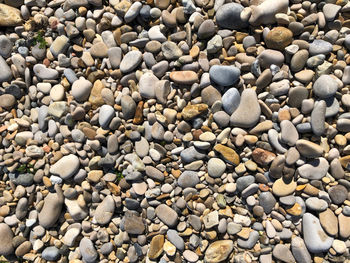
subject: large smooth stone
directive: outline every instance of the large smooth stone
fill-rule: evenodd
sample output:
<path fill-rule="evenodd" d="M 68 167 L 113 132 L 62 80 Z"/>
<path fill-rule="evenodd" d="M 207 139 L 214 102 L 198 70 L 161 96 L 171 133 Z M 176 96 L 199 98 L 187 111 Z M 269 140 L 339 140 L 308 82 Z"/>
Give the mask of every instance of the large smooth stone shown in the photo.
<path fill-rule="evenodd" d="M 325 158 L 321 157 L 320 158 L 314 159 L 298 168 L 297 170 L 300 176 L 307 179 L 312 180 L 319 180 L 326 175 L 329 167 L 328 161 Z"/>
<path fill-rule="evenodd" d="M 240 29 L 248 26 L 248 22 L 242 21 L 240 15 L 243 9 L 244 9 L 242 5 L 237 3 L 229 3 L 223 5 L 217 10 L 216 15 L 216 20 L 218 25 L 223 28 L 232 29 Z"/>
<path fill-rule="evenodd" d="M 237 68 L 233 66 L 227 66 L 215 65 L 211 67 L 209 72 L 211 80 L 218 84 L 222 86 L 230 86 L 234 84 L 239 80 L 240 74 L 240 70 Z"/>
<path fill-rule="evenodd" d="M 73 154 L 69 154 L 71 155 L 64 156 L 53 165 L 52 165 L 50 169 L 50 173 L 57 175 L 58 175 L 63 179 L 67 179 L 71 177 L 78 171 L 80 163 L 79 158 L 75 155 Z"/>
<path fill-rule="evenodd" d="M 261 112 L 260 106 L 258 100 L 256 93 L 253 89 L 246 89 L 242 92 L 241 97 L 241 101 L 238 107 L 235 112 L 231 115 L 230 119 L 230 123 L 232 126 L 236 126 L 242 128 L 250 128 L 252 127 L 258 122 Z"/>

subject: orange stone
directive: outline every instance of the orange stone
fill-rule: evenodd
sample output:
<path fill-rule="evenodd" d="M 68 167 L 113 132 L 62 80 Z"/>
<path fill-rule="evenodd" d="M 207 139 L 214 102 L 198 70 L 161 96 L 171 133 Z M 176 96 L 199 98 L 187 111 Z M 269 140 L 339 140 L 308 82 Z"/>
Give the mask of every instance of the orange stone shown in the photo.
<path fill-rule="evenodd" d="M 175 71 L 170 73 L 170 79 L 176 83 L 178 84 L 185 85 L 191 85 L 199 81 L 197 73 L 193 71 Z"/>

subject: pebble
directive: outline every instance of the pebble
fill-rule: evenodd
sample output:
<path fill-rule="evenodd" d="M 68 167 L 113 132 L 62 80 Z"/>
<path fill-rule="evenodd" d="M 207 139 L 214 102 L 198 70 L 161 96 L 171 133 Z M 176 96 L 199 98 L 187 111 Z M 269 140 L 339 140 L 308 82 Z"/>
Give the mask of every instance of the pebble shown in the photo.
<path fill-rule="evenodd" d="M 50 169 L 50 173 L 60 176 L 64 180 L 69 178 L 73 176 L 78 171 L 80 164 L 79 158 L 75 155 L 71 154 L 63 157 L 54 164 Z"/>
<path fill-rule="evenodd" d="M 141 63 L 142 59 L 142 53 L 139 51 L 133 50 L 135 51 L 131 51 L 126 54 L 125 55 L 122 60 L 120 64 L 120 69 L 122 73 L 128 73 L 135 69 Z"/>
<path fill-rule="evenodd" d="M 210 68 L 209 75 L 210 73 L 210 79 L 214 82 L 222 86 L 230 86 L 234 84 L 238 81 L 240 75 L 240 71 L 238 68 L 230 66 L 223 66 L 215 65 Z"/>
<path fill-rule="evenodd" d="M 321 75 L 315 82 L 313 86 L 313 90 L 318 97 L 322 99 L 328 98 L 329 97 L 334 96 L 338 88 L 338 85 L 334 78 L 329 75 Z"/>
<path fill-rule="evenodd" d="M 218 240 L 209 245 L 209 246 L 206 251 L 205 254 L 204 260 L 207 262 L 218 263 L 226 260 L 232 251 L 234 247 L 233 242 L 230 240 Z"/>
<path fill-rule="evenodd" d="M 0 240 L 0 251 L 1 255 L 6 256 L 7 256 L 13 253 L 14 249 L 12 242 L 14 235 L 11 229 L 8 225 L 4 223 L 0 223 L 0 233 L 2 238 Z"/>
<path fill-rule="evenodd" d="M 82 239 L 81 240 L 79 246 L 80 252 L 84 261 L 88 263 L 96 262 L 97 258 L 98 258 L 98 254 L 94 246 L 93 242 L 89 239 L 85 237 Z"/>
<path fill-rule="evenodd" d="M 237 89 L 235 88 L 230 88 L 224 93 L 221 99 L 222 103 L 222 106 L 226 113 L 230 115 L 238 108 L 240 101 L 240 95 Z"/>

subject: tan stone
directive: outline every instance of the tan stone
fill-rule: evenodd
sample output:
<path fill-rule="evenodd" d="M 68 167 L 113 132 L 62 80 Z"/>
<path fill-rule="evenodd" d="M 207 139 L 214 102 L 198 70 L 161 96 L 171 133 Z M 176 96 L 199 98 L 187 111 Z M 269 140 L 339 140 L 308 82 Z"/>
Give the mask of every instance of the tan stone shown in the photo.
<path fill-rule="evenodd" d="M 187 105 L 182 111 L 182 115 L 183 119 L 187 121 L 192 119 L 202 114 L 203 113 L 207 112 L 208 108 L 208 105 L 204 104 L 196 104 L 194 105 Z"/>
<path fill-rule="evenodd" d="M 221 144 L 217 144 L 216 146 L 215 144 L 214 150 L 220 153 L 223 158 L 228 162 L 232 164 L 237 165 L 240 163 L 240 159 L 238 154 L 232 148 L 225 146 Z"/>
<path fill-rule="evenodd" d="M 103 105 L 104 103 L 104 101 L 102 97 L 101 92 L 104 87 L 103 83 L 99 80 L 96 80 L 94 83 L 89 99 L 89 101 L 92 105 L 92 108 L 95 109 Z"/>
<path fill-rule="evenodd" d="M 4 4 L 0 4 L 0 26 L 15 26 L 20 25 L 22 21 L 20 13 L 20 10 L 19 10 L 15 8 Z"/>
<path fill-rule="evenodd" d="M 279 179 L 275 181 L 272 187 L 272 191 L 275 195 L 280 197 L 282 196 L 286 196 L 291 194 L 295 191 L 297 184 L 297 183 L 293 181 L 289 182 L 285 182 L 283 178 L 279 178 Z"/>
<path fill-rule="evenodd" d="M 283 51 L 285 47 L 286 47 L 291 43 L 293 39 L 293 35 L 292 31 L 284 27 L 275 27 L 268 33 L 265 39 L 267 47 L 270 48 L 279 50 Z"/>
<path fill-rule="evenodd" d="M 171 242 L 167 241 L 166 241 L 163 246 L 164 251 L 165 251 L 168 256 L 174 256 L 176 252 L 176 248 Z"/>
<path fill-rule="evenodd" d="M 162 254 L 163 250 L 164 240 L 164 236 L 162 235 L 157 235 L 152 238 L 152 239 L 148 253 L 148 257 L 151 259 L 156 259 Z"/>
<path fill-rule="evenodd" d="M 291 208 L 287 209 L 286 208 L 287 213 L 291 214 L 292 215 L 297 216 L 301 215 L 302 211 L 302 208 L 299 203 L 295 203 Z"/>
<path fill-rule="evenodd" d="M 211 243 L 210 245 L 207 249 L 205 253 L 205 259 L 204 257 L 205 262 L 210 263 L 217 263 L 222 262 L 228 258 L 233 249 L 233 241 L 231 240 L 221 240 Z"/>
<path fill-rule="evenodd" d="M 257 163 L 261 165 L 265 166 L 272 162 L 275 158 L 277 156 L 273 153 L 268 151 L 261 148 L 256 148 L 252 153 L 253 160 Z"/>
<path fill-rule="evenodd" d="M 198 76 L 196 72 L 192 71 L 175 71 L 170 73 L 170 79 L 176 83 L 178 84 L 185 85 L 191 85 L 194 83 L 198 82 Z"/>
<path fill-rule="evenodd" d="M 336 216 L 333 212 L 333 211 L 328 208 L 326 210 L 320 213 L 319 214 L 320 223 L 323 228 L 329 235 L 333 236 L 337 235 L 338 231 L 338 220 Z"/>

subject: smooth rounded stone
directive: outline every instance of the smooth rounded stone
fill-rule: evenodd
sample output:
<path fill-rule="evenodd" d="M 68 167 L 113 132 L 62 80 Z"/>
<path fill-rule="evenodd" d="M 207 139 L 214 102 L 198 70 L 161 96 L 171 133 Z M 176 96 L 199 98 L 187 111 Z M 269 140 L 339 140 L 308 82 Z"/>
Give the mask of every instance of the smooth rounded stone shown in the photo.
<path fill-rule="evenodd" d="M 134 70 L 140 64 L 142 60 L 142 53 L 139 51 L 134 50 L 125 54 L 120 64 L 120 68 L 121 72 L 125 74 L 130 72 Z"/>
<path fill-rule="evenodd" d="M 89 238 L 85 237 L 83 238 L 82 238 L 79 244 L 80 253 L 81 253 L 83 261 L 87 263 L 92 263 L 96 262 L 98 258 L 98 254 L 95 248 L 93 243 Z"/>
<path fill-rule="evenodd" d="M 191 146 L 191 147 L 185 149 L 180 153 L 181 159 L 184 163 L 192 163 L 193 161 L 200 160 L 204 159 L 206 156 L 207 155 L 201 152 L 197 151 L 195 147 Z"/>
<path fill-rule="evenodd" d="M 241 4 L 233 3 L 229 3 L 223 5 L 219 7 L 216 13 L 216 21 L 219 26 L 223 28 L 231 29 L 235 29 L 235 30 L 244 28 L 248 26 L 248 25 L 247 21 L 243 21 L 241 18 L 241 12 L 242 12 L 244 8 Z"/>
<path fill-rule="evenodd" d="M 152 137 L 157 140 L 163 140 L 164 138 L 164 128 L 159 122 L 155 122 L 152 126 L 151 133 Z"/>
<path fill-rule="evenodd" d="M 95 216 L 94 217 L 97 223 L 101 225 L 104 225 L 109 223 L 113 215 L 115 207 L 115 203 L 113 198 L 110 194 L 103 199 L 103 200 L 97 207 L 95 212 Z"/>
<path fill-rule="evenodd" d="M 329 167 L 328 161 L 325 158 L 321 157 L 312 160 L 309 162 L 301 166 L 297 169 L 297 171 L 301 177 L 311 180 L 319 180 L 326 175 Z"/>
<path fill-rule="evenodd" d="M 1 235 L 0 242 L 0 254 L 4 256 L 6 256 L 10 255 L 14 252 L 14 248 L 12 244 L 13 238 L 14 237 L 13 233 L 11 229 L 8 225 L 4 223 L 0 223 L 0 237 Z"/>
<path fill-rule="evenodd" d="M 216 28 L 215 30 L 215 25 L 213 21 L 213 20 L 208 19 L 210 20 L 206 20 L 199 26 L 197 34 L 199 39 L 206 39 L 211 37 L 215 34 Z"/>
<path fill-rule="evenodd" d="M 50 91 L 50 96 L 53 101 L 60 101 L 64 99 L 65 93 L 64 87 L 62 85 L 58 84 L 58 85 L 53 86 Z"/>
<path fill-rule="evenodd" d="M 167 232 L 167 237 L 168 239 L 178 250 L 183 251 L 185 247 L 185 244 L 183 238 L 179 235 L 177 231 L 172 229 L 169 229 Z"/>
<path fill-rule="evenodd" d="M 125 212 L 125 215 L 123 219 L 124 223 L 124 227 L 125 231 L 129 234 L 135 235 L 139 235 L 143 234 L 145 230 L 145 226 L 141 216 L 139 216 L 137 212 L 134 212 L 129 210 Z"/>
<path fill-rule="evenodd" d="M 164 179 L 164 175 L 161 171 L 156 168 L 152 166 L 146 166 L 145 171 L 147 176 L 148 176 L 154 180 L 161 181 L 165 180 Z"/>
<path fill-rule="evenodd" d="M 138 15 L 142 7 L 142 3 L 140 2 L 134 2 L 131 6 L 127 11 L 124 17 L 125 22 L 128 23 L 129 23 L 135 19 Z"/>
<path fill-rule="evenodd" d="M 324 75 L 326 74 L 322 75 L 315 81 L 315 82 L 313 86 L 313 92 L 320 98 L 324 99 L 329 97 L 334 96 L 338 88 L 338 86 L 337 82 L 334 78 L 329 75 Z"/>
<path fill-rule="evenodd" d="M 122 109 L 123 117 L 125 120 L 133 119 L 135 115 L 136 109 L 136 104 L 134 100 L 130 96 L 126 95 L 123 95 L 121 101 L 121 105 Z"/>
<path fill-rule="evenodd" d="M 91 46 L 90 50 L 89 50 L 92 57 L 99 58 L 104 58 L 108 56 L 108 48 L 106 44 L 102 42 L 97 42 Z"/>
<path fill-rule="evenodd" d="M 114 248 L 112 243 L 110 241 L 109 243 L 105 243 L 101 246 L 100 251 L 103 255 L 108 255 L 112 252 Z"/>
<path fill-rule="evenodd" d="M 272 252 L 272 255 L 277 259 L 283 262 L 291 262 L 289 263 L 295 262 L 295 258 L 293 257 L 292 253 L 288 247 L 286 245 L 282 244 L 277 244 L 274 248 Z"/>
<path fill-rule="evenodd" d="M 9 94 L 2 94 L 4 95 L 0 95 L 0 107 L 6 109 L 6 110 L 10 110 L 14 107 L 16 103 L 16 99 L 13 95 Z"/>
<path fill-rule="evenodd" d="M 139 91 L 142 97 L 149 99 L 154 98 L 156 97 L 155 93 L 156 87 L 158 83 L 159 79 L 154 75 L 150 72 L 146 72 L 148 73 L 143 74 L 140 79 L 139 82 Z"/>
<path fill-rule="evenodd" d="M 208 106 L 212 106 L 216 101 L 220 101 L 221 99 L 221 94 L 217 89 L 210 85 L 211 86 L 209 86 L 205 88 L 201 91 L 202 102 L 208 105 Z"/>
<path fill-rule="evenodd" d="M 113 69 L 115 69 L 119 68 L 122 58 L 122 51 L 120 47 L 112 47 L 107 50 L 109 60 Z"/>
<path fill-rule="evenodd" d="M 61 210 L 63 205 L 63 200 L 64 198 L 60 188 L 59 190 L 60 192 L 53 193 L 49 193 L 45 198 L 43 207 L 38 216 L 40 226 L 41 226 L 47 229 L 51 228 L 56 222 L 61 214 Z M 57 188 L 55 187 L 55 189 L 59 189 Z"/>
<path fill-rule="evenodd" d="M 276 203 L 276 200 L 271 192 L 262 192 L 259 196 L 259 205 L 263 207 L 264 211 L 266 214 L 270 214 L 274 207 Z"/>
<path fill-rule="evenodd" d="M 74 244 L 81 231 L 81 226 L 78 222 L 77 225 L 74 224 L 70 226 L 70 227 L 65 234 L 62 240 L 64 244 L 70 247 L 74 246 Z"/>
<path fill-rule="evenodd" d="M 292 31 L 287 28 L 283 27 L 273 27 L 267 34 L 265 38 L 265 42 L 267 47 L 273 49 L 284 51 L 285 48 L 291 43 L 293 39 L 293 35 Z"/>
<path fill-rule="evenodd" d="M 219 240 L 210 244 L 205 253 L 205 257 L 204 258 L 205 262 L 217 263 L 225 261 L 231 253 L 234 247 L 233 241 L 231 240 Z"/>
<path fill-rule="evenodd" d="M 342 212 L 338 217 L 339 227 L 339 234 L 340 238 L 344 239 L 348 239 L 350 236 L 350 218 L 349 216 L 345 216 Z"/>
<path fill-rule="evenodd" d="M 235 235 L 236 234 L 242 230 L 242 225 L 237 223 L 231 222 L 230 221 L 227 225 L 227 233 L 231 235 Z"/>
<path fill-rule="evenodd" d="M 183 188 L 193 187 L 197 185 L 199 182 L 200 181 L 197 172 L 193 171 L 184 171 L 180 176 L 178 179 L 178 185 Z"/>
<path fill-rule="evenodd" d="M 208 162 L 208 173 L 210 177 L 216 178 L 221 177 L 221 175 L 225 172 L 226 168 L 226 164 L 221 159 L 217 158 L 211 158 Z"/>
<path fill-rule="evenodd" d="M 210 69 L 209 73 L 210 75 L 210 79 L 214 82 L 222 86 L 230 86 L 234 84 L 239 80 L 240 75 L 240 71 L 237 67 L 231 66 L 213 65 Z"/>
<path fill-rule="evenodd" d="M 330 172 L 332 176 L 336 179 L 341 179 L 343 178 L 345 173 L 338 158 L 336 158 L 332 160 L 330 164 Z"/>
<path fill-rule="evenodd" d="M 99 120 L 98 118 L 99 123 L 103 128 L 107 128 L 110 123 L 112 119 L 115 115 L 115 111 L 113 107 L 109 105 L 104 105 L 100 108 L 99 115 Z"/>
<path fill-rule="evenodd" d="M 314 107 L 311 114 L 311 126 L 312 130 L 315 135 L 320 136 L 324 134 L 325 130 L 325 122 L 326 108 L 327 106 L 325 101 L 324 100 L 320 100 L 320 101 L 315 102 Z"/>
<path fill-rule="evenodd" d="M 322 11 L 323 9 L 323 13 L 326 19 L 326 21 L 333 21 L 335 20 L 337 15 L 341 8 L 341 6 L 339 5 L 328 3 L 324 5 Z"/>
<path fill-rule="evenodd" d="M 280 96 L 285 95 L 288 93 L 290 87 L 289 80 L 288 80 L 285 79 L 280 81 L 271 83 L 269 87 L 270 91 L 270 93 L 276 97 Z"/>
<path fill-rule="evenodd" d="M 189 262 L 193 263 L 198 262 L 199 256 L 194 252 L 190 250 L 185 250 L 183 253 L 184 258 Z"/>
<path fill-rule="evenodd" d="M 284 196 L 279 198 L 280 203 L 282 203 L 284 205 L 289 206 L 293 206 L 295 204 L 296 200 L 295 196 L 291 195 L 287 196 Z"/>
<path fill-rule="evenodd" d="M 285 0 L 278 1 L 274 0 L 268 0 L 263 2 L 258 5 L 251 5 L 250 7 L 251 11 L 251 15 L 249 19 L 249 23 L 254 26 L 257 26 L 261 24 L 274 24 L 276 21 L 276 14 L 281 13 L 287 13 L 289 1 Z"/>
<path fill-rule="evenodd" d="M 279 197 L 287 196 L 293 194 L 297 186 L 297 183 L 293 181 L 295 180 L 289 181 L 285 181 L 283 177 L 278 179 L 273 183 L 272 190 L 273 194 Z"/>
<path fill-rule="evenodd" d="M 339 119 L 338 118 L 337 123 L 336 127 L 338 131 L 343 132 L 349 132 L 350 130 L 350 120 L 345 118 L 341 119 Z"/>
<path fill-rule="evenodd" d="M 256 243 L 259 239 L 259 232 L 257 231 L 252 231 L 251 233 L 250 231 L 249 238 L 247 240 L 240 238 L 238 238 L 237 243 L 240 248 L 245 249 L 252 249 Z"/>
<path fill-rule="evenodd" d="M 328 55 L 333 49 L 333 48 L 332 44 L 323 40 L 317 39 L 315 39 L 309 46 L 309 52 L 311 56 L 320 55 L 318 54 Z"/>
<path fill-rule="evenodd" d="M 305 213 L 302 219 L 303 235 L 306 246 L 311 253 L 318 253 L 327 252 L 332 245 L 334 239 L 330 237 L 326 234 L 321 226 L 319 219 L 310 213 Z"/>
<path fill-rule="evenodd" d="M 48 261 L 55 261 L 59 259 L 60 257 L 60 253 L 59 249 L 54 246 L 49 246 L 51 247 L 46 247 L 42 252 L 42 258 Z"/>
<path fill-rule="evenodd" d="M 333 186 L 328 189 L 328 193 L 333 203 L 337 205 L 341 205 L 347 198 L 348 194 L 347 188 L 344 186 L 339 184 L 334 186 Z"/>
<path fill-rule="evenodd" d="M 272 65 L 282 66 L 282 65 L 284 61 L 284 54 L 279 51 L 270 49 L 266 49 L 258 56 L 258 60 L 262 68 L 268 68 Z"/>
<path fill-rule="evenodd" d="M 57 58 L 59 54 L 61 54 L 65 52 L 69 45 L 69 40 L 65 35 L 61 35 L 56 38 L 55 39 L 52 43 L 50 47 L 50 51 L 53 55 L 53 56 Z"/>
<path fill-rule="evenodd" d="M 13 45 L 10 39 L 4 35 L 1 35 L 0 38 L 0 56 L 4 57 L 5 58 L 9 57 L 11 54 L 11 50 L 12 52 Z"/>
<path fill-rule="evenodd" d="M 3 57 L 1 55 L 0 58 L 0 69 L 1 67 L 0 76 L 0 82 L 6 82 L 12 79 L 12 73 L 10 68 Z"/>
<path fill-rule="evenodd" d="M 16 178 L 11 181 L 17 185 L 28 186 L 29 186 L 33 184 L 33 180 L 34 176 L 32 173 L 20 173 Z"/>
<path fill-rule="evenodd" d="M 48 68 L 43 64 L 35 64 L 33 68 L 33 72 L 34 72 L 36 76 L 43 80 L 53 80 L 58 78 L 59 76 L 59 75 L 58 71 L 54 69 Z"/>
<path fill-rule="evenodd" d="M 350 66 L 346 66 L 344 69 L 343 75 L 342 78 L 342 82 L 346 85 L 350 84 Z"/>
<path fill-rule="evenodd" d="M 221 99 L 223 109 L 230 115 L 237 109 L 240 103 L 240 96 L 239 91 L 235 88 L 229 88 L 224 94 Z"/>
<path fill-rule="evenodd" d="M 177 84 L 182 85 L 191 85 L 194 83 L 198 82 L 198 76 L 196 72 L 189 70 L 185 70 L 187 71 L 174 71 L 170 73 L 170 79 Z"/>
<path fill-rule="evenodd" d="M 281 141 L 286 144 L 290 146 L 294 146 L 298 139 L 299 139 L 299 135 L 295 127 L 291 121 L 287 120 L 283 120 L 280 124 L 281 130 Z"/>
<path fill-rule="evenodd" d="M 248 175 L 240 177 L 239 177 L 236 182 L 236 184 L 238 192 L 241 192 L 247 187 L 255 182 L 255 180 L 254 176 Z"/>
<path fill-rule="evenodd" d="M 230 119 L 230 114 L 229 116 L 226 112 L 222 111 L 219 111 L 215 113 L 214 113 L 213 117 L 216 124 L 217 123 L 219 127 L 227 127 L 229 123 Z"/>
<path fill-rule="evenodd" d="M 309 141 L 307 140 L 301 139 L 296 142 L 296 147 L 300 154 L 308 158 L 313 158 L 322 156 L 323 152 L 323 148 L 319 145 L 315 143 Z"/>
<path fill-rule="evenodd" d="M 157 235 L 153 237 L 150 243 L 150 246 L 148 252 L 148 256 L 151 260 L 155 260 L 156 259 L 162 254 L 163 250 L 164 240 L 164 236 L 162 235 Z"/>
<path fill-rule="evenodd" d="M 75 100 L 76 100 L 79 102 L 85 102 L 89 98 L 91 90 L 93 86 L 91 82 L 87 80 L 83 77 L 81 77 L 73 83 L 71 92 Z"/>
<path fill-rule="evenodd" d="M 140 158 L 142 158 L 148 155 L 149 149 L 149 144 L 147 140 L 143 137 L 142 136 L 140 140 L 135 142 L 135 150 L 137 154 Z"/>
<path fill-rule="evenodd" d="M 284 166 L 285 168 L 286 159 L 284 155 L 278 155 L 275 157 L 273 156 L 274 159 L 273 160 L 270 167 L 269 174 L 270 177 L 275 178 L 277 179 L 282 177 Z"/>
<path fill-rule="evenodd" d="M 210 39 L 207 43 L 207 47 L 206 49 L 207 53 L 211 54 L 215 54 L 216 53 L 220 50 L 222 49 L 223 45 L 222 37 L 219 35 L 215 35 L 214 37 Z"/>
<path fill-rule="evenodd" d="M 241 101 L 237 109 L 233 113 L 230 118 L 230 124 L 241 128 L 250 128 L 254 126 L 258 121 L 261 113 L 260 105 L 257 98 L 256 92 L 252 89 L 244 89 L 241 95 Z"/>
<path fill-rule="evenodd" d="M 296 262 L 305 263 L 311 263 L 313 262 L 310 255 L 308 250 L 307 249 L 305 243 L 303 239 L 297 236 L 295 237 L 293 237 L 291 241 L 291 250 L 296 261 Z"/>
<path fill-rule="evenodd" d="M 291 69 L 293 72 L 297 72 L 303 70 L 305 66 L 309 55 L 308 51 L 304 49 L 300 50 L 293 55 L 291 62 Z"/>
<path fill-rule="evenodd" d="M 21 14 L 20 10 L 14 7 L 0 3 L 0 14 L 1 12 L 0 21 L 0 26 L 3 27 L 10 27 L 20 25 L 22 22 Z"/>
<path fill-rule="evenodd" d="M 50 173 L 60 176 L 61 178 L 65 180 L 73 176 L 78 171 L 80 164 L 79 158 L 75 155 L 74 154 L 70 154 L 66 156 L 65 156 L 58 160 L 55 164 L 50 167 Z"/>
<path fill-rule="evenodd" d="M 328 204 L 325 200 L 317 198 L 318 197 L 309 197 L 305 202 L 307 208 L 314 211 L 320 212 L 326 210 L 328 206 Z"/>
<path fill-rule="evenodd" d="M 176 45 L 176 43 L 169 41 L 165 41 L 167 42 L 162 43 L 161 49 L 164 56 L 167 60 L 173 60 L 177 59 L 181 57 L 183 53 L 181 49 Z"/>

